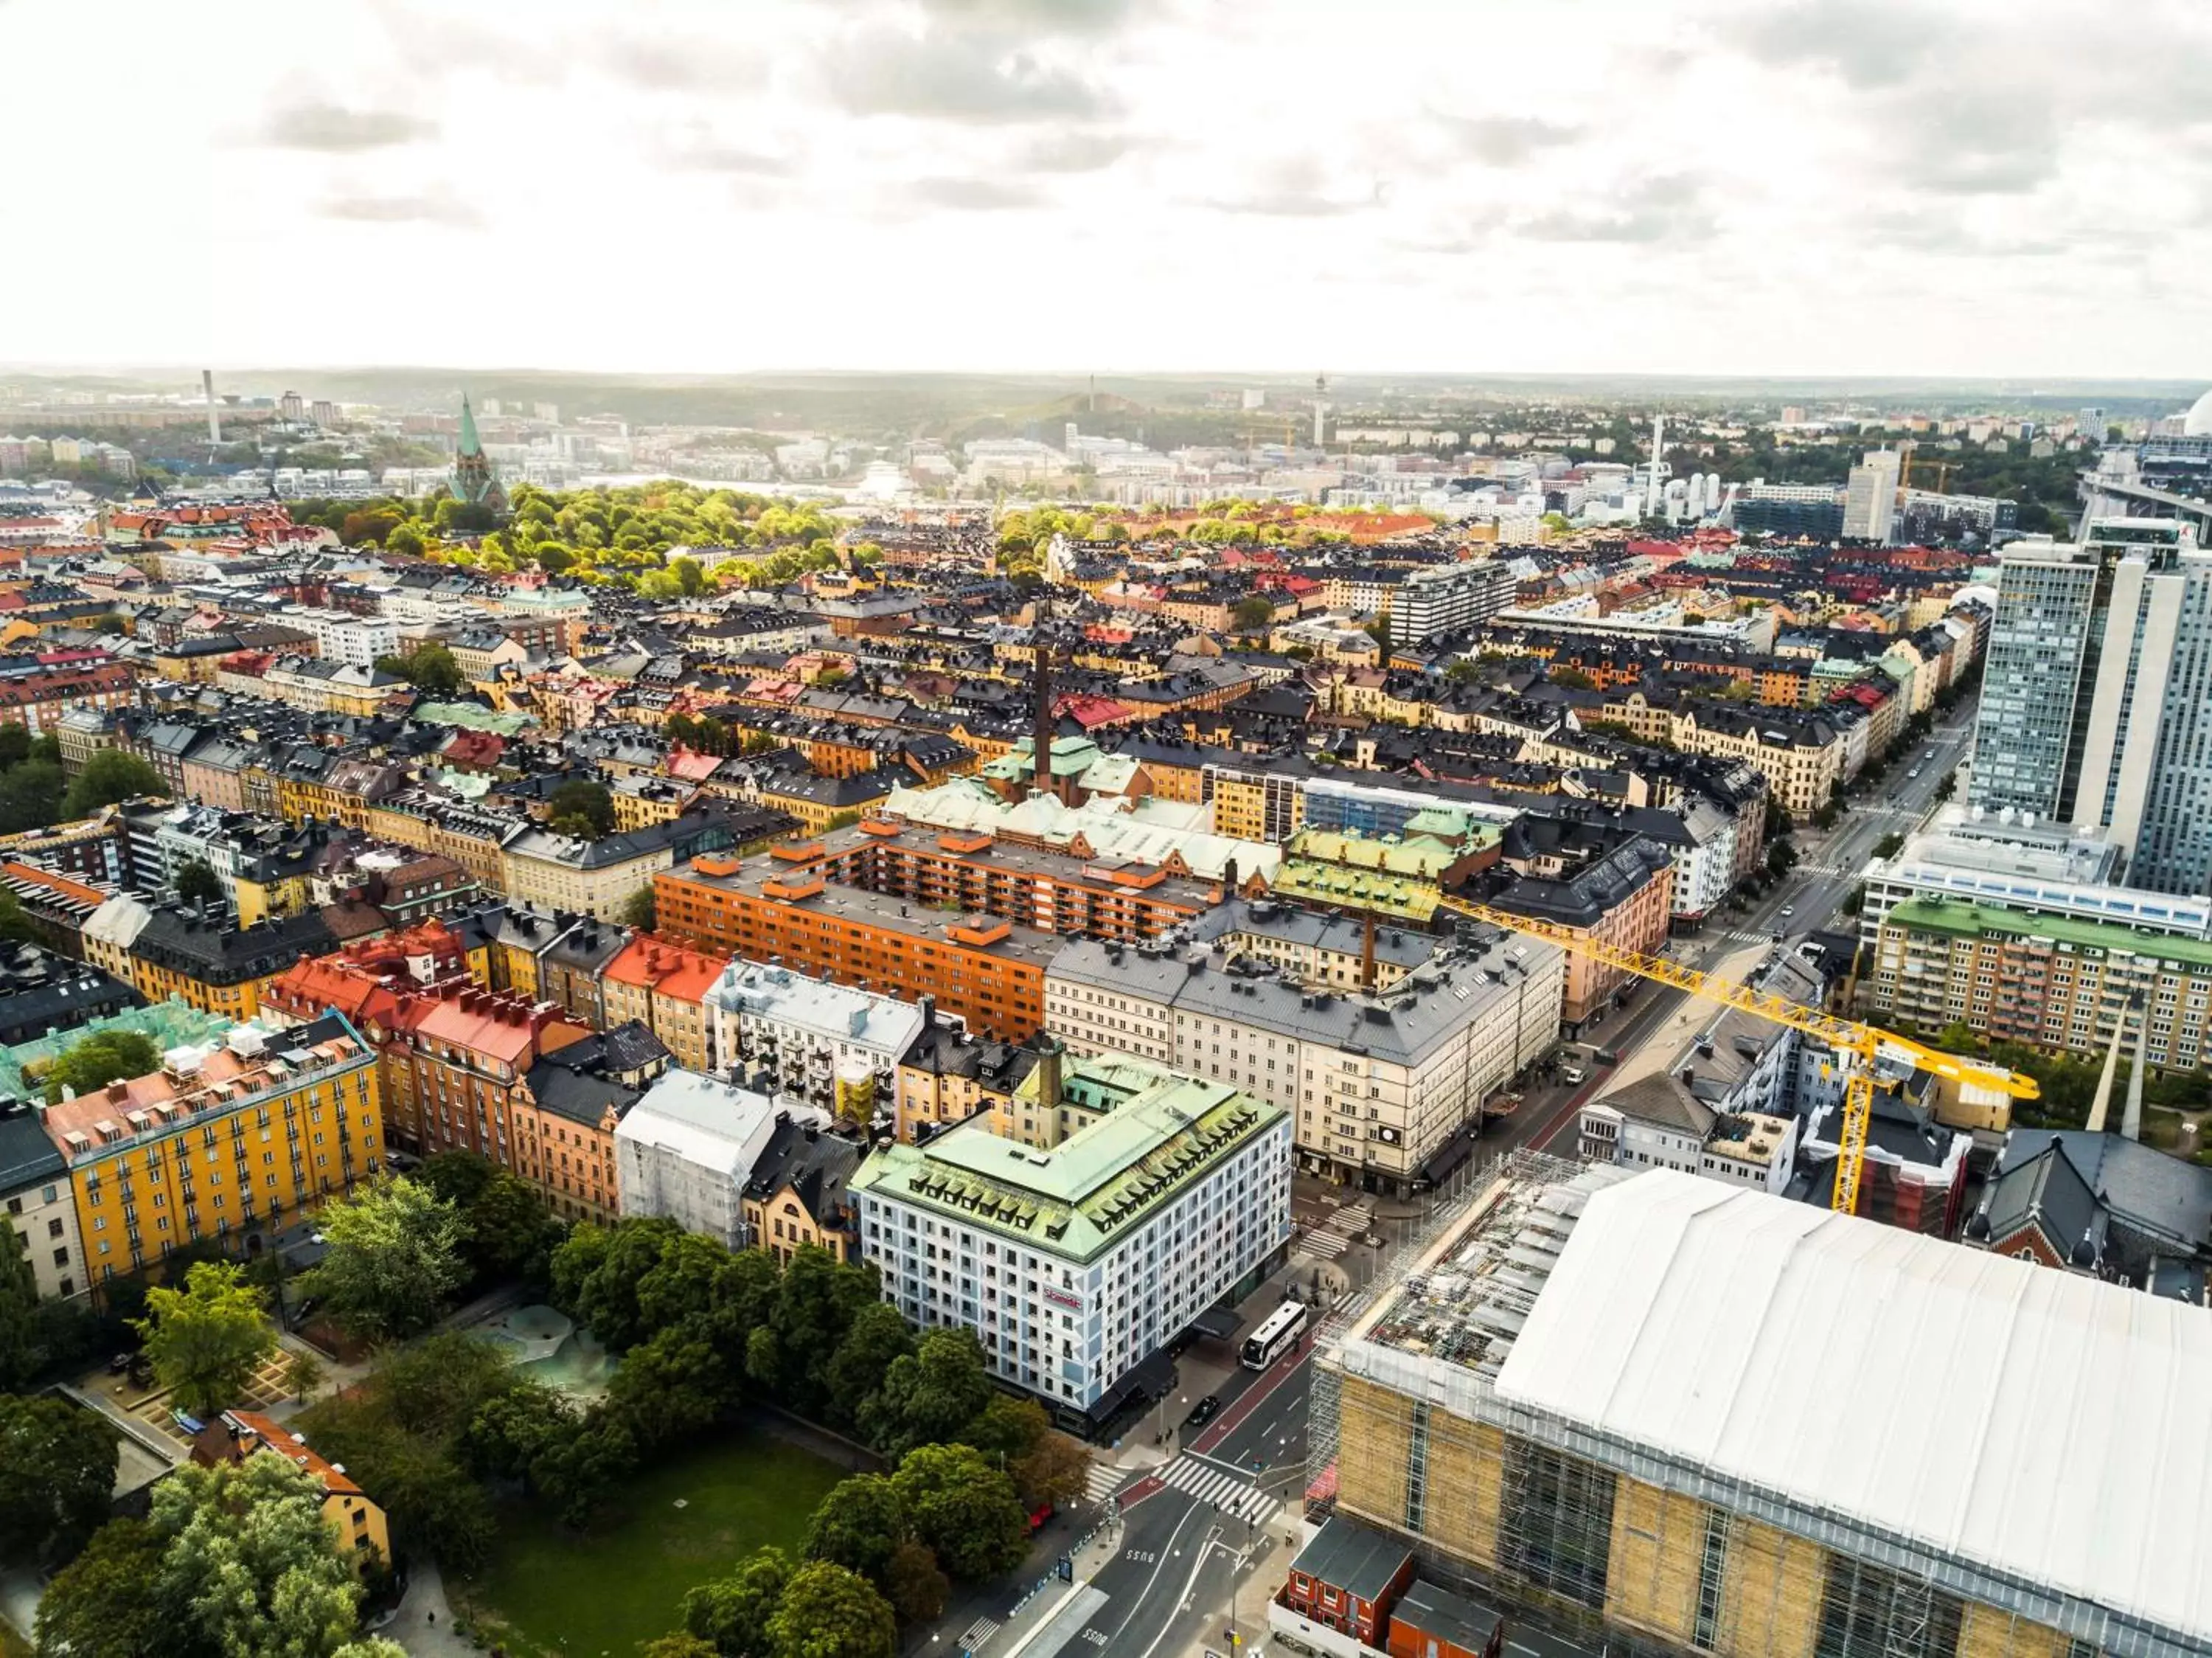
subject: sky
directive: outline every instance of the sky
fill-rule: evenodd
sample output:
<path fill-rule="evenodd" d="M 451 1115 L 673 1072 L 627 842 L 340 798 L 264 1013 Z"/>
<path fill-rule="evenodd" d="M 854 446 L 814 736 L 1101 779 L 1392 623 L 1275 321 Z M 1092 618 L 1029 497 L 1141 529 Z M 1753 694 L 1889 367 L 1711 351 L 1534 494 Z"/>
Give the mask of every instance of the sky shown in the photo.
<path fill-rule="evenodd" d="M 2197 0 L 0 0 L 0 152 L 11 155 L 0 267 L 0 359 L 21 364 L 436 365 L 698 374 L 784 369 L 2212 377 L 2212 6 Z"/>

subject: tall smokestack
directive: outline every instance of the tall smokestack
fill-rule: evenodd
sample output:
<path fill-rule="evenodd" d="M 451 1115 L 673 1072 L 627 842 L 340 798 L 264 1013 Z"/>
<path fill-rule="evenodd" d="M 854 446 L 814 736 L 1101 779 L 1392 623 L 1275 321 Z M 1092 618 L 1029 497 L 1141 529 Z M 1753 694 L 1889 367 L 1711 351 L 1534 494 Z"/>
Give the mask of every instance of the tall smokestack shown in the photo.
<path fill-rule="evenodd" d="M 222 441 L 219 410 L 213 384 L 211 369 L 203 369 L 204 394 L 207 411 L 209 442 L 212 444 L 220 444 Z"/>
<path fill-rule="evenodd" d="M 1055 1039 L 1048 1034 L 1039 1037 L 1037 1051 L 1038 1112 L 1041 1144 L 1049 1149 L 1060 1143 L 1059 1109 L 1063 1098 L 1063 1069 L 1064 1046 Z"/>
<path fill-rule="evenodd" d="M 1052 680 L 1053 648 L 1049 635 L 1051 615 L 1048 588 L 1039 589 L 1034 630 L 1033 667 L 1036 690 L 1033 758 L 1034 785 L 1040 792 L 1052 793 L 1051 747 L 1054 725 Z"/>
<path fill-rule="evenodd" d="M 1364 921 L 1360 983 L 1363 991 L 1372 994 L 1376 982 L 1376 919 L 1373 912 L 1370 911 L 1364 913 Z"/>
<path fill-rule="evenodd" d="M 1646 516 L 1656 516 L 1659 512 L 1661 502 L 1661 471 L 1663 446 L 1664 416 L 1661 414 L 1654 417 L 1652 442 L 1645 507 Z"/>

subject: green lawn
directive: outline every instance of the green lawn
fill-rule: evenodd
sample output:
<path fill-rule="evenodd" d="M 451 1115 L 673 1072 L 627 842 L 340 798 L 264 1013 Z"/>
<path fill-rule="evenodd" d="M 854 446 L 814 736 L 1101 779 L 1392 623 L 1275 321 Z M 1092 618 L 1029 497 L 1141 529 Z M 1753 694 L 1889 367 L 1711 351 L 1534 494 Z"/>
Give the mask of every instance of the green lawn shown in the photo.
<path fill-rule="evenodd" d="M 843 1471 L 778 1440 L 735 1432 L 644 1472 L 620 1496 L 618 1508 L 586 1534 L 574 1533 L 542 1509 L 519 1505 L 504 1509 L 494 1561 L 473 1583 L 447 1582 L 448 1594 L 476 1608 L 489 1633 L 520 1658 L 632 1657 L 637 1644 L 677 1627 L 678 1602 L 687 1588 L 730 1570 L 738 1560 L 765 1543 L 797 1549 L 813 1509 Z"/>

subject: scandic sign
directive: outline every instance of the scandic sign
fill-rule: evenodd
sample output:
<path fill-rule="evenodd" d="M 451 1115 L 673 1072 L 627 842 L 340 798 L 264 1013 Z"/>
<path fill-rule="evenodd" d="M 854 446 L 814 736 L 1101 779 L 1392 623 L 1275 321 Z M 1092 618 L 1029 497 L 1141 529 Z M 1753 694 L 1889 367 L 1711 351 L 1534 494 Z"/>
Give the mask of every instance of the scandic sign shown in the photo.
<path fill-rule="evenodd" d="M 1048 1301 L 1071 1311 L 1081 1312 L 1084 1305 L 1082 1298 L 1065 1291 L 1046 1287 L 1041 1293 Z"/>

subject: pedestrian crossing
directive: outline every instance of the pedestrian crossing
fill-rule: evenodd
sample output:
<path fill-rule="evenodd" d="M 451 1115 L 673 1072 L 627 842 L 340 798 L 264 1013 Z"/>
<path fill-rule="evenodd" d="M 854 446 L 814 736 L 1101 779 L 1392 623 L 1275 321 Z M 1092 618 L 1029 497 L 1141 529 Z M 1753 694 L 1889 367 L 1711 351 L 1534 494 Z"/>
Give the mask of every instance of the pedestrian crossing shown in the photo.
<path fill-rule="evenodd" d="M 1374 1211 L 1371 1203 L 1363 1201 L 1340 1205 L 1325 1222 L 1305 1232 L 1293 1253 L 1315 1262 L 1333 1260 L 1342 1255 L 1358 1238 L 1368 1232 Z"/>
<path fill-rule="evenodd" d="M 1102 1504 L 1111 1499 L 1127 1480 L 1127 1472 L 1118 1466 L 1093 1460 L 1087 1468 L 1085 1477 L 1085 1493 L 1091 1503 Z"/>
<path fill-rule="evenodd" d="M 1769 944 L 1773 942 L 1772 934 L 1767 931 L 1759 931 L 1734 929 L 1720 930 L 1719 936 L 1736 942 Z"/>
<path fill-rule="evenodd" d="M 1265 1524 L 1281 1506 L 1277 1499 L 1261 1491 L 1243 1476 L 1186 1454 L 1177 1458 L 1159 1472 L 1166 1484 L 1212 1506 L 1229 1517 L 1243 1520 L 1255 1527 Z"/>
<path fill-rule="evenodd" d="M 961 1637 L 958 1644 L 959 1651 L 972 1654 L 980 1652 L 983 1646 L 1001 1626 L 998 1621 L 986 1617 L 979 1617 Z"/>

